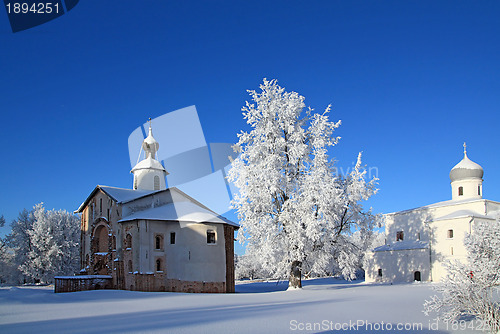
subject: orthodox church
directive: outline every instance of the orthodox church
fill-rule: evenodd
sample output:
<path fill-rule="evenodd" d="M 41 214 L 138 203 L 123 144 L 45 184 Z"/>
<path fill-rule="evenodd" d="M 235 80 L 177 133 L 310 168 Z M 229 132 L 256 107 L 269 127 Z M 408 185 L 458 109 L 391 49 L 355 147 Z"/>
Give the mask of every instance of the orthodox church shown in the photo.
<path fill-rule="evenodd" d="M 142 144 L 145 157 L 130 171 L 133 175 L 133 189 L 125 189 L 98 185 L 76 211 L 81 214 L 81 274 L 73 277 L 56 277 L 56 292 L 61 292 L 108 288 L 142 291 L 204 292 L 234 292 L 234 232 L 239 226 L 218 214 L 175 187 L 166 188 L 165 176 L 169 173 L 155 157 L 160 145 L 153 136 L 150 124 L 149 134 Z"/>
<path fill-rule="evenodd" d="M 464 142 L 464 158 L 452 168 L 449 174 L 453 199 L 413 209 L 385 214 L 385 222 L 386 244 L 367 253 L 365 277 L 367 282 L 400 282 L 423 281 L 440 281 L 446 274 L 446 270 L 443 266 L 443 262 L 447 260 L 455 260 L 466 261 L 467 254 L 464 244 L 464 236 L 473 231 L 475 223 L 481 221 L 490 222 L 495 220 L 500 210 L 500 202 L 483 199 L 483 170 L 481 166 L 468 158 Z"/>

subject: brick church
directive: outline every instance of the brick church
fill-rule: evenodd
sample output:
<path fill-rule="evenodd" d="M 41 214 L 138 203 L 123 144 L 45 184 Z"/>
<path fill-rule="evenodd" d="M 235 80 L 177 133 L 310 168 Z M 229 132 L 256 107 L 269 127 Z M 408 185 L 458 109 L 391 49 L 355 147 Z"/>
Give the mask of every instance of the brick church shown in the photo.
<path fill-rule="evenodd" d="M 168 173 L 155 156 L 160 144 L 154 139 L 150 125 L 149 134 L 142 144 L 144 159 L 133 168 L 133 189 L 125 189 L 98 185 L 76 211 L 81 214 L 81 270 L 80 275 L 69 277 L 56 277 L 56 292 L 63 292 L 105 288 L 145 291 L 199 292 L 221 293 L 234 291 L 234 231 L 239 228 L 237 224 L 221 216 L 180 190 L 174 187 L 166 188 L 165 177 Z"/>

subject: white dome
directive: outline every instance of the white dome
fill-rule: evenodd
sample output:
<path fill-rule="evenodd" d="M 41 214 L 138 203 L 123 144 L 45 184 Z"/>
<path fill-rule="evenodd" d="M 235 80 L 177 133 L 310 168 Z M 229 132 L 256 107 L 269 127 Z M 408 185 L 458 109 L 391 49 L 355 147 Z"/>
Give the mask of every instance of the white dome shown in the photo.
<path fill-rule="evenodd" d="M 148 137 L 144 139 L 142 146 L 142 147 L 145 152 L 147 157 L 150 156 L 153 158 L 157 157 L 156 156 L 156 152 L 157 152 L 159 148 L 159 144 L 155 139 L 152 134 L 152 129 L 153 128 L 149 127 L 149 132 Z"/>
<path fill-rule="evenodd" d="M 147 169 L 164 171 L 167 175 L 168 174 L 160 162 L 150 157 L 148 157 L 148 158 L 141 161 L 131 170 L 132 174 L 135 171 L 143 169 Z"/>
<path fill-rule="evenodd" d="M 456 165 L 451 170 L 449 175 L 451 182 L 471 178 L 475 178 L 482 179 L 484 172 L 482 167 L 478 164 L 470 160 L 467 156 L 466 152 L 464 152 L 464 158 Z"/>

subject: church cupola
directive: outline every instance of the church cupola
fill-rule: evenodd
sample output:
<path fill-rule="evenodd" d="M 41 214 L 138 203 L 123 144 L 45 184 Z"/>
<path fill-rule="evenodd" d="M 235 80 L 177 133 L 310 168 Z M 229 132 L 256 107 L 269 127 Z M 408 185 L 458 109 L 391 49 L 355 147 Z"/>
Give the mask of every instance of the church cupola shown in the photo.
<path fill-rule="evenodd" d="M 137 163 L 137 164 L 131 171 L 134 176 L 134 181 L 133 190 L 162 190 L 166 189 L 165 176 L 169 174 L 157 159 L 156 161 L 156 154 L 159 148 L 159 144 L 153 136 L 152 131 L 151 122 L 150 120 L 149 132 L 148 136 L 144 140 L 142 144 L 142 148 L 144 151 L 145 156 L 143 160 Z"/>
<path fill-rule="evenodd" d="M 464 158 L 456 165 L 452 169 L 449 174 L 451 182 L 452 192 L 452 200 L 469 199 L 481 199 L 482 197 L 483 168 L 478 164 L 470 160 L 467 155 L 466 145 L 464 142 Z"/>

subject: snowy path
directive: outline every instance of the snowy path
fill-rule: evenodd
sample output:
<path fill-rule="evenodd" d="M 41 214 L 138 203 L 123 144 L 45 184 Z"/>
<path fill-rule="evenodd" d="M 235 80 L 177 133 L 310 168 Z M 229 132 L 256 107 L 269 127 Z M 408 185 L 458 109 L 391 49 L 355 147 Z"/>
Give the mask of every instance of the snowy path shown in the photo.
<path fill-rule="evenodd" d="M 352 333 L 388 332 L 393 333 L 481 333 L 477 331 L 456 331 L 446 330 L 445 324 L 440 324 L 439 330 L 429 330 L 429 326 L 436 326 L 433 320 L 422 313 L 422 302 L 433 293 L 430 284 L 370 285 L 359 283 L 350 283 L 333 279 L 304 280 L 304 289 L 299 291 L 284 291 L 286 283 L 257 283 L 237 284 L 237 294 L 208 294 L 152 293 L 106 290 L 59 294 L 54 294 L 50 287 L 0 288 L 0 333 L 136 333 L 140 332 L 177 333 L 242 333 L 335 332 L 343 327 L 339 332 Z"/>

